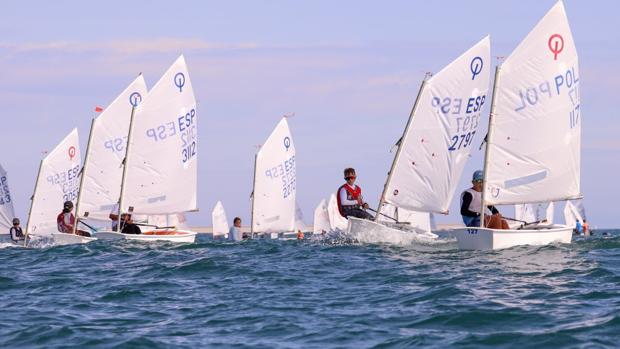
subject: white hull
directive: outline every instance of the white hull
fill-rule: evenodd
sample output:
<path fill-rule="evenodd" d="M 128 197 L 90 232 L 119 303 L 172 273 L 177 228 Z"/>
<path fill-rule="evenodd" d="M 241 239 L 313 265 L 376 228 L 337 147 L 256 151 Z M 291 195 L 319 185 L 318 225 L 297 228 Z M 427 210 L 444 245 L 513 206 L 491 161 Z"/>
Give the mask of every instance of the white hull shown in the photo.
<path fill-rule="evenodd" d="M 548 226 L 539 226 L 538 229 L 524 229 L 518 230 L 514 229 L 508 230 L 499 230 L 484 228 L 477 228 L 471 227 L 454 229 L 450 233 L 456 237 L 459 249 L 468 250 L 490 250 L 503 249 L 521 245 L 545 245 L 555 243 L 571 243 L 573 232 L 572 227 L 561 225 L 550 225 Z"/>
<path fill-rule="evenodd" d="M 125 234 L 113 231 L 100 231 L 95 234 L 97 238 L 105 240 L 118 240 L 122 239 L 129 240 L 133 240 L 149 242 L 154 241 L 166 241 L 180 243 L 191 243 L 195 242 L 196 232 L 181 230 L 157 229 L 145 231 L 141 234 Z"/>
<path fill-rule="evenodd" d="M 98 239 L 94 237 L 87 237 L 73 234 L 69 234 L 65 233 L 56 232 L 51 234 L 53 238 L 55 246 L 56 245 L 82 244 L 92 242 Z"/>
<path fill-rule="evenodd" d="M 428 231 L 415 230 L 411 227 L 406 225 L 401 225 L 391 224 L 384 222 L 376 222 L 353 217 L 349 217 L 346 233 L 347 237 L 363 243 L 380 243 L 404 245 L 419 242 L 426 242 L 436 240 L 438 236 Z"/>

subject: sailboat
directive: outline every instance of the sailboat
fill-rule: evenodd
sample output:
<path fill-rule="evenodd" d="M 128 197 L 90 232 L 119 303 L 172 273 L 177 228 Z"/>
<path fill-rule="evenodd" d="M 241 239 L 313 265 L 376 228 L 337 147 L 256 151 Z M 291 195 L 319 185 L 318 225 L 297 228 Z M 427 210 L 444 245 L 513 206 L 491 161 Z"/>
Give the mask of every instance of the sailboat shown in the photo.
<path fill-rule="evenodd" d="M 519 204 L 515 205 L 515 220 L 521 223 L 525 222 L 528 223 L 533 222 L 551 224 L 553 224 L 554 208 L 554 202 L 545 202 L 543 203 L 537 203 Z"/>
<path fill-rule="evenodd" d="M 1 231 L 0 236 L 4 236 L 7 232 L 8 234 L 10 229 L 13 226 L 12 221 L 15 216 L 12 197 L 9 188 L 7 173 L 0 164 L 0 227 Z"/>
<path fill-rule="evenodd" d="M 310 230 L 304 221 L 303 211 L 302 213 L 302 211 L 298 204 L 296 202 L 295 209 L 295 231 L 298 232 L 307 232 Z"/>
<path fill-rule="evenodd" d="M 81 164 L 78 130 L 74 128 L 41 162 L 36 180 L 30 208 L 28 220 L 25 232 L 27 239 L 35 237 L 40 238 L 53 238 L 55 244 L 61 244 L 83 243 L 96 240 L 96 238 L 58 232 L 58 228 L 56 219 L 65 201 L 75 201 L 78 196 Z"/>
<path fill-rule="evenodd" d="M 97 117 L 92 120 L 88 143 L 80 183 L 80 187 L 76 203 L 76 220 L 86 225 L 85 220 L 108 221 L 110 214 L 119 198 L 123 169 L 122 165 L 125 154 L 131 112 L 134 107 L 138 105 L 147 93 L 146 82 L 141 74 L 135 80 L 131 82 L 119 96 Z"/>
<path fill-rule="evenodd" d="M 422 83 L 402 137 L 398 143 L 398 147 L 382 193 L 377 211 L 381 212 L 384 204 L 388 203 L 399 209 L 429 213 L 433 212 L 446 214 L 473 144 L 474 138 L 480 123 L 481 111 L 487 99 L 489 76 L 490 38 L 487 36 L 481 40 L 434 76 L 425 78 Z M 377 215 L 374 221 L 364 220 L 352 217 L 348 219 L 347 233 L 351 238 L 366 242 L 385 243 L 410 243 L 419 238 L 424 240 L 437 238 L 426 226 L 422 229 L 395 222 L 381 221 L 381 215 Z"/>
<path fill-rule="evenodd" d="M 576 222 L 579 221 L 583 225 L 587 218 L 586 215 L 585 209 L 583 205 L 582 200 L 572 200 L 566 201 L 565 207 L 563 213 L 566 225 L 571 227 L 574 231 L 576 228 Z M 588 234 L 588 231 L 583 233 Z"/>
<path fill-rule="evenodd" d="M 197 211 L 197 157 L 198 151 L 196 102 L 184 57 L 181 55 L 164 74 L 141 103 L 133 107 L 130 119 L 127 146 L 122 175 L 119 204 L 121 213 L 148 215 L 166 215 Z M 145 230 L 140 234 L 124 234 L 119 231 L 106 231 L 96 233 L 99 238 L 116 239 L 121 238 L 133 240 L 148 241 L 195 242 L 196 232 L 168 227 L 156 228 Z"/>
<path fill-rule="evenodd" d="M 296 178 L 296 150 L 286 117 L 283 117 L 255 156 L 254 180 L 253 184 L 251 222 L 251 236 L 258 234 L 275 238 L 281 233 L 293 233 L 295 228 Z"/>
<path fill-rule="evenodd" d="M 580 198 L 580 139 L 581 123 L 579 104 L 579 80 L 578 57 L 563 3 L 558 1 L 496 71 L 491 108 L 484 166 L 484 183 L 482 193 L 482 208 L 488 205 L 501 205 L 556 201 Z M 520 245 L 543 245 L 557 242 L 570 244 L 572 236 L 572 227 L 555 224 L 543 225 L 524 225 L 521 229 L 501 230 L 473 227 L 458 229 L 453 232 L 461 249 L 500 249 Z"/>
<path fill-rule="evenodd" d="M 329 232 L 331 229 L 328 210 L 326 200 L 322 199 L 317 206 L 314 211 L 313 228 L 313 235 L 323 235 Z"/>
<path fill-rule="evenodd" d="M 342 216 L 339 211 L 337 201 L 336 194 L 332 193 L 330 196 L 327 207 L 330 225 L 331 231 L 335 233 L 344 233 L 347 228 L 347 223 L 348 225 L 347 219 Z"/>
<path fill-rule="evenodd" d="M 221 201 L 218 201 L 212 211 L 212 225 L 213 237 L 226 237 L 229 232 L 229 225 L 226 214 L 225 210 Z"/>

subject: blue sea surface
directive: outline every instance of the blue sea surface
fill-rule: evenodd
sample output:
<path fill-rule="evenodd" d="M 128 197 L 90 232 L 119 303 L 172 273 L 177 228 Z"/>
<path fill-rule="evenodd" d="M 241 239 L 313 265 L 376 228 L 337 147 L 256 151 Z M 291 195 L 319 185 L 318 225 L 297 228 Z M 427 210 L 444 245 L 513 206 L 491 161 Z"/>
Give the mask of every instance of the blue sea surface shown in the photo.
<path fill-rule="evenodd" d="M 609 231 L 606 237 L 598 230 L 595 238 L 577 240 L 569 245 L 521 247 L 498 251 L 459 251 L 454 242 L 408 246 L 369 245 L 310 240 L 298 241 L 257 240 L 235 243 L 212 241 L 201 235 L 196 244 L 183 244 L 97 241 L 89 244 L 40 248 L 0 248 L 0 348 L 413 348 L 611 348 L 620 346 L 620 231 Z"/>

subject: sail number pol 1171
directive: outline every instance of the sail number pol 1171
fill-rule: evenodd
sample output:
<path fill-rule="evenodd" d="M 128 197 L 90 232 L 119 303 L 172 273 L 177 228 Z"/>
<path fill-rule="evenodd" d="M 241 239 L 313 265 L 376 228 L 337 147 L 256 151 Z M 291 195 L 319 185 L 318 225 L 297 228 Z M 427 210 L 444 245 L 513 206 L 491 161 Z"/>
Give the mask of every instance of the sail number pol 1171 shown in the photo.
<path fill-rule="evenodd" d="M 568 116 L 570 129 L 576 127 L 579 123 L 580 106 L 579 89 L 579 79 L 573 66 L 563 74 L 556 75 L 550 80 L 543 81 L 536 86 L 520 89 L 516 92 L 519 101 L 514 110 L 518 112 L 526 111 L 535 106 L 539 103 L 544 102 L 562 94 L 567 94 L 571 102 L 571 109 Z"/>

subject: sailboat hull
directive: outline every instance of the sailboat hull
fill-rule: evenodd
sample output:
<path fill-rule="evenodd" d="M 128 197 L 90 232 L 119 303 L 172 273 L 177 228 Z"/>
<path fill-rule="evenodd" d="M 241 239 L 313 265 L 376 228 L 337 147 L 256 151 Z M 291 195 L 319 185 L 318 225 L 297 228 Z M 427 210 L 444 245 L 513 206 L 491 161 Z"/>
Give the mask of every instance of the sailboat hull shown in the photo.
<path fill-rule="evenodd" d="M 432 241 L 437 239 L 437 235 L 427 231 L 419 230 L 407 225 L 390 224 L 385 222 L 376 222 L 353 217 L 349 217 L 346 232 L 346 237 L 363 243 L 378 243 L 404 245 L 412 244 L 418 242 Z"/>
<path fill-rule="evenodd" d="M 556 243 L 571 243 L 573 231 L 571 227 L 562 225 L 551 225 L 537 229 L 524 229 L 518 230 L 514 229 L 506 230 L 499 230 L 484 228 L 457 228 L 450 232 L 455 237 L 456 237 L 459 249 L 468 250 L 493 250 L 510 248 L 515 246 L 524 245 L 544 245 Z"/>
<path fill-rule="evenodd" d="M 191 243 L 195 242 L 196 232 L 184 230 L 162 229 L 154 229 L 152 230 L 143 231 L 142 234 L 125 234 L 113 231 L 100 231 L 96 233 L 97 238 L 105 240 L 134 240 L 147 242 L 156 241 L 165 241 L 179 243 Z"/>
<path fill-rule="evenodd" d="M 91 242 L 98 239 L 94 237 L 89 237 L 71 234 L 56 232 L 51 234 L 53 238 L 55 245 L 62 245 L 79 244 L 83 244 Z"/>

